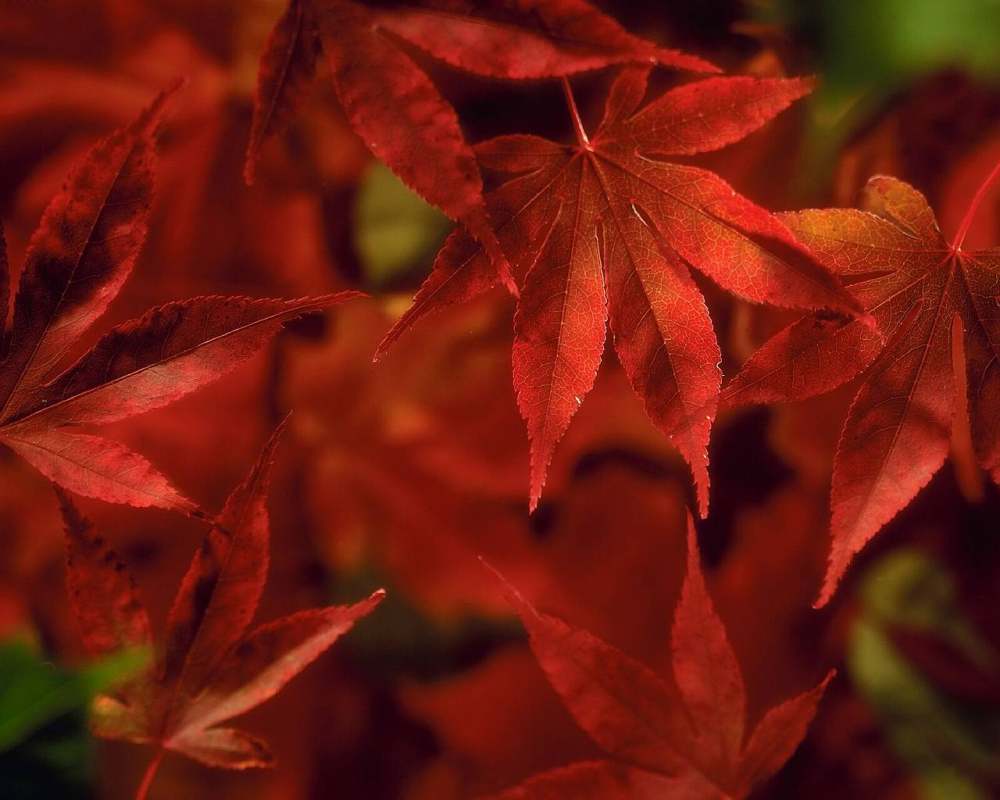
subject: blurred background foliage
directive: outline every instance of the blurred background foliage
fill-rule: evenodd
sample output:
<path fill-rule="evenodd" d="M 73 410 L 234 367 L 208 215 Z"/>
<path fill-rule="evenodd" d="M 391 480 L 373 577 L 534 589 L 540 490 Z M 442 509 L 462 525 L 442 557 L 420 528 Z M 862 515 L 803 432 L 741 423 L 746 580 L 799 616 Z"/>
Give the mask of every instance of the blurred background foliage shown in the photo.
<path fill-rule="evenodd" d="M 274 604 L 284 610 L 356 598 L 378 585 L 391 589 L 384 607 L 350 634 L 335 662 L 304 682 L 297 699 L 260 723 L 289 729 L 281 758 L 309 776 L 291 784 L 176 770 L 163 791 L 196 785 L 205 797 L 329 797 L 448 799 L 491 790 L 566 758 L 593 755 L 533 667 L 520 630 L 474 560 L 483 552 L 525 591 L 651 663 L 661 658 L 683 541 L 675 520 L 688 474 L 627 400 L 620 373 L 609 365 L 556 460 L 551 497 L 529 521 L 523 515 L 524 439 L 509 387 L 509 308 L 502 297 L 433 320 L 375 370 L 369 364 L 374 345 L 424 276 L 451 224 L 367 156 L 339 118 L 328 90 L 320 89 L 261 179 L 265 189 L 244 190 L 238 179 L 258 53 L 281 1 L 161 0 L 148 6 L 109 0 L 85 15 L 69 10 L 60 36 L 45 35 L 47 3 L 0 6 L 13 22 L 0 38 L 0 141 L 8 155 L 0 203 L 14 249 L 22 248 L 41 204 L 78 148 L 144 103 L 150 87 L 181 66 L 196 76 L 187 110 L 166 137 L 162 216 L 152 229 L 149 260 L 173 265 L 176 275 L 147 270 L 128 303 L 227 289 L 291 294 L 353 284 L 377 295 L 378 304 L 338 314 L 336 325 L 298 329 L 280 342 L 270 362 L 166 416 L 161 432 L 132 431 L 192 482 L 226 450 L 209 491 L 221 497 L 281 408 L 292 405 L 301 466 L 289 468 L 275 495 Z M 799 406 L 721 418 L 713 446 L 714 514 L 700 527 L 717 599 L 761 704 L 786 697 L 832 663 L 846 665 L 804 747 L 760 797 L 975 799 L 1000 796 L 1000 590 L 999 500 L 992 486 L 976 501 L 951 474 L 940 477 L 886 533 L 828 612 L 808 611 L 825 552 L 829 460 L 848 395 L 835 395 Z M 929 194 L 945 225 L 1000 153 L 1000 0 L 648 0 L 600 4 L 634 31 L 710 56 L 732 72 L 818 75 L 820 84 L 803 109 L 716 158 L 712 165 L 755 200 L 778 208 L 827 203 L 848 204 L 871 172 L 895 172 Z M 127 677 L 140 655 L 80 666 L 64 618 L 57 520 L 30 517 L 52 499 L 1 464 L 0 527 L 12 541 L 0 575 L 28 599 L 15 617 L 36 627 L 0 641 L 0 798 L 127 796 L 111 778 L 135 751 L 101 751 L 86 732 L 85 710 L 93 694 Z M 429 65 L 473 139 L 524 127 L 557 137 L 567 131 L 557 88 L 466 80 Z M 200 532 L 175 520 L 96 509 L 112 530 L 141 530 L 122 544 L 162 611 Z M 737 361 L 787 318 L 724 299 L 707 287 L 728 364 Z M 223 445 L 210 430 L 194 455 L 177 442 L 220 405 L 260 421 Z M 581 106 L 599 104 L 603 77 L 582 76 Z M 997 200 L 978 223 L 983 242 L 996 244 Z M 47 552 L 32 537 L 39 527 L 52 531 Z M 134 786 L 134 768 L 119 781 Z"/>
<path fill-rule="evenodd" d="M 0 773 L 4 798 L 23 800 L 48 797 L 83 798 L 90 795 L 95 765 L 93 745 L 86 728 L 87 711 L 91 700 L 100 693 L 109 691 L 143 669 L 150 655 L 142 651 L 126 651 L 99 662 L 73 667 L 62 667 L 45 660 L 39 644 L 30 633 L 19 630 L 0 640 Z"/>
<path fill-rule="evenodd" d="M 962 612 L 953 577 L 925 553 L 901 547 L 870 567 L 861 587 L 863 610 L 851 633 L 847 661 L 852 680 L 877 711 L 894 750 L 915 774 L 925 797 L 931 800 L 989 800 L 1000 774 L 1000 711 L 948 695 L 910 659 L 898 640 L 907 635 L 920 637 L 934 646 L 951 648 L 956 658 L 994 685 L 1000 685 L 1000 657 Z"/>
<path fill-rule="evenodd" d="M 944 71 L 955 71 L 991 85 L 1000 85 L 1000 3 L 995 0 L 750 0 L 754 20 L 779 30 L 808 49 L 821 85 L 811 97 L 800 184 L 804 191 L 815 196 L 829 179 L 839 152 L 852 134 L 879 114 L 891 100 L 927 76 Z"/>

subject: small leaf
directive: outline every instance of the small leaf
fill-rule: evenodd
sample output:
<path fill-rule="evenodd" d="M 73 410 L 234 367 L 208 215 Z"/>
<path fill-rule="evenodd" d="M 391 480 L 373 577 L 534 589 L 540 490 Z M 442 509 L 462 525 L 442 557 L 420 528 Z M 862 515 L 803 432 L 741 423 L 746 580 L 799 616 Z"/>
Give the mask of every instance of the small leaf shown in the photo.
<path fill-rule="evenodd" d="M 306 610 L 246 633 L 265 585 L 270 537 L 266 504 L 270 470 L 281 426 L 267 443 L 246 479 L 236 488 L 207 534 L 180 587 L 169 616 L 159 662 L 115 695 L 102 695 L 94 702 L 93 729 L 97 735 L 177 751 L 210 765 L 232 768 L 271 766 L 272 759 L 265 743 L 244 732 L 216 726 L 270 699 L 362 617 L 370 613 L 385 595 L 381 590 L 354 606 Z M 113 639 L 134 636 L 143 629 L 144 616 L 137 611 L 133 588 L 120 561 L 100 541 L 64 497 L 68 545 L 78 555 L 69 561 L 69 579 L 76 614 L 92 647 Z M 147 789 L 159 762 L 156 758 L 139 793 Z"/>

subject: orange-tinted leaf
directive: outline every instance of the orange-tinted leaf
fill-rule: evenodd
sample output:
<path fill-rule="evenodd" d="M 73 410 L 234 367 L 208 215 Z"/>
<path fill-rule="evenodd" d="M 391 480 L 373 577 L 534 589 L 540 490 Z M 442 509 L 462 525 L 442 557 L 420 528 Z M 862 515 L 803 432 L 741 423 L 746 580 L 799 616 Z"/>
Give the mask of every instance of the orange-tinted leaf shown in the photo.
<path fill-rule="evenodd" d="M 209 730 L 201 730 L 189 738 L 183 736 L 175 737 L 171 742 L 171 749 L 184 754 L 208 766 L 232 769 L 263 768 L 274 766 L 274 759 L 266 743 L 258 738 L 237 729 L 216 727 Z"/>
<path fill-rule="evenodd" d="M 799 238 L 847 282 L 879 327 L 882 343 L 863 331 L 861 322 L 834 323 L 804 320 L 778 335 L 752 358 L 726 391 L 733 402 L 800 398 L 836 386 L 868 367 L 845 422 L 836 459 L 831 497 L 831 559 L 818 604 L 827 602 L 857 552 L 925 486 L 947 458 L 955 410 L 968 390 L 972 435 L 979 463 L 996 478 L 1000 475 L 1000 426 L 995 412 L 1000 390 L 994 366 L 1000 350 L 1000 322 L 996 300 L 1000 290 L 996 277 L 1000 261 L 998 250 L 963 251 L 962 229 L 951 244 L 943 238 L 927 200 L 916 189 L 894 178 L 880 176 L 870 179 L 864 194 L 864 211 L 838 209 L 796 212 L 783 216 Z M 964 329 L 965 368 L 968 387 L 956 385 L 952 335 Z M 973 202 L 965 218 L 970 221 L 977 205 Z"/>

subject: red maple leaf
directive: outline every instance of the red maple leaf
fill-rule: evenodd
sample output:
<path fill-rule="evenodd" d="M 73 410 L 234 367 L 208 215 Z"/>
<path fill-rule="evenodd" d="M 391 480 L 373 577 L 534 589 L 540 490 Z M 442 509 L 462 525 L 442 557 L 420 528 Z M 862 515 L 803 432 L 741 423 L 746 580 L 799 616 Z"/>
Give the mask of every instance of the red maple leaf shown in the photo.
<path fill-rule="evenodd" d="M 618 357 L 654 423 L 668 436 L 692 468 L 703 516 L 708 506 L 707 446 L 721 382 L 719 347 L 705 303 L 688 269 L 693 265 L 729 291 L 752 301 L 792 307 L 854 311 L 858 306 L 826 269 L 817 263 L 776 217 L 743 197 L 711 171 L 661 160 L 662 156 L 687 155 L 717 149 L 745 137 L 810 90 L 807 79 L 712 78 L 673 89 L 640 109 L 647 87 L 648 68 L 627 67 L 611 87 L 603 121 L 592 137 L 583 128 L 568 83 L 564 83 L 577 134 L 576 145 L 564 145 L 531 135 L 502 136 L 476 147 L 483 166 L 514 176 L 488 197 L 489 210 L 522 289 L 514 324 L 513 372 L 518 401 L 532 443 L 530 505 L 537 505 L 554 448 L 593 383 L 604 349 L 606 328 L 610 324 Z M 441 306 L 467 300 L 495 285 L 493 272 L 479 245 L 458 231 L 447 240 L 412 306 L 381 343 L 377 357 L 414 321 Z"/>
<path fill-rule="evenodd" d="M 256 100 L 245 169 L 246 181 L 253 182 L 262 143 L 287 123 L 314 76 L 319 59 L 325 52 L 339 100 L 352 127 L 374 153 L 419 195 L 465 225 L 488 252 L 504 283 L 516 295 L 517 289 L 486 212 L 481 177 L 474 152 L 465 139 L 454 110 L 423 71 L 387 32 L 408 40 L 449 64 L 495 78 L 545 78 L 630 61 L 644 61 L 700 71 L 716 71 L 715 66 L 693 56 L 660 47 L 627 33 L 616 22 L 582 0 L 521 0 L 515 3 L 493 0 L 487 3 L 436 3 L 372 10 L 349 0 L 292 0 L 270 36 L 261 59 Z"/>
<path fill-rule="evenodd" d="M 506 79 L 531 79 L 559 77 L 618 64 L 643 62 L 699 72 L 717 72 L 718 68 L 703 59 L 677 50 L 664 48 L 628 33 L 619 23 L 584 0 L 491 0 L 472 2 L 465 0 L 428 0 L 424 2 L 393 3 L 375 14 L 379 25 L 454 67 L 487 77 Z"/>
<path fill-rule="evenodd" d="M 891 177 L 874 176 L 865 187 L 862 210 L 844 209 L 810 210 L 783 215 L 790 227 L 833 271 L 842 276 L 877 323 L 881 336 L 858 321 L 805 317 L 775 335 L 747 362 L 724 393 L 730 404 L 800 399 L 826 391 L 865 373 L 843 426 L 835 461 L 831 493 L 831 551 L 825 580 L 817 604 L 826 604 L 856 553 L 924 487 L 946 460 L 953 428 L 964 429 L 970 422 L 977 462 L 1000 481 L 1000 427 L 998 423 L 1000 332 L 997 298 L 1000 294 L 1000 250 L 963 251 L 963 243 L 980 199 L 1000 170 L 999 164 L 973 201 L 951 242 L 946 241 L 924 196 L 910 185 Z"/>
<path fill-rule="evenodd" d="M 211 766 L 233 768 L 270 766 L 272 760 L 266 744 L 251 735 L 219 724 L 252 709 L 272 697 L 382 600 L 381 590 L 359 604 L 301 611 L 247 632 L 266 583 L 269 558 L 269 522 L 266 504 L 270 469 L 281 429 L 272 436 L 244 482 L 233 491 L 194 557 L 175 598 L 161 643 L 154 643 L 148 616 L 125 565 L 74 507 L 66 495 L 61 495 L 66 530 L 68 594 L 88 651 L 97 657 L 128 647 L 154 647 L 157 656 L 149 670 L 114 694 L 101 696 L 94 702 L 92 725 L 97 736 L 156 746 L 157 752 L 137 796 L 144 797 L 164 751 L 178 752 Z"/>
<path fill-rule="evenodd" d="M 503 800 L 579 798 L 743 798 L 755 784 L 776 773 L 802 741 L 833 671 L 818 686 L 769 710 L 751 732 L 746 732 L 746 693 L 739 665 L 703 580 L 695 530 L 689 516 L 687 571 L 673 622 L 671 643 L 673 684 L 602 640 L 557 618 L 540 612 L 508 585 L 509 594 L 529 634 L 531 648 L 552 685 L 578 723 L 609 757 L 606 761 L 581 763 L 539 775 L 502 795 Z"/>
<path fill-rule="evenodd" d="M 357 295 L 351 292 L 292 300 L 210 296 L 169 303 L 112 329 L 67 369 L 67 362 L 79 340 L 107 308 L 129 276 L 145 237 L 153 189 L 156 130 L 171 90 L 161 94 L 132 124 L 115 132 L 89 150 L 45 211 L 28 249 L 10 323 L 6 324 L 9 272 L 5 252 L 0 253 L 0 316 L 4 330 L 0 366 L 0 440 L 52 481 L 80 495 L 137 506 L 158 506 L 198 513 L 196 505 L 176 490 L 147 460 L 117 442 L 73 431 L 76 426 L 111 422 L 164 406 L 224 374 L 254 353 L 288 321 Z"/>

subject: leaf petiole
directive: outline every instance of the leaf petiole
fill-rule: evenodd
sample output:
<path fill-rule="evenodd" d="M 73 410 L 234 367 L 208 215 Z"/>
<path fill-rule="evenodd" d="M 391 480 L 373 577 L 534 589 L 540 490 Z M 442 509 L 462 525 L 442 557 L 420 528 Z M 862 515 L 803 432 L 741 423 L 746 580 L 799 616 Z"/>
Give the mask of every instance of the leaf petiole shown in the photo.
<path fill-rule="evenodd" d="M 962 220 L 958 230 L 952 243 L 952 251 L 956 252 L 960 250 L 970 229 L 976 213 L 988 190 L 1000 174 L 1000 162 L 998 162 L 979 188 L 973 198 Z"/>
<path fill-rule="evenodd" d="M 146 800 L 148 793 L 161 762 L 165 754 L 165 750 L 161 747 L 156 751 L 145 772 L 136 793 L 135 800 Z"/>
<path fill-rule="evenodd" d="M 573 120 L 575 132 L 579 143 L 584 149 L 591 150 L 592 146 L 581 119 L 570 84 L 567 78 L 563 77 L 561 83 L 569 111 Z"/>

